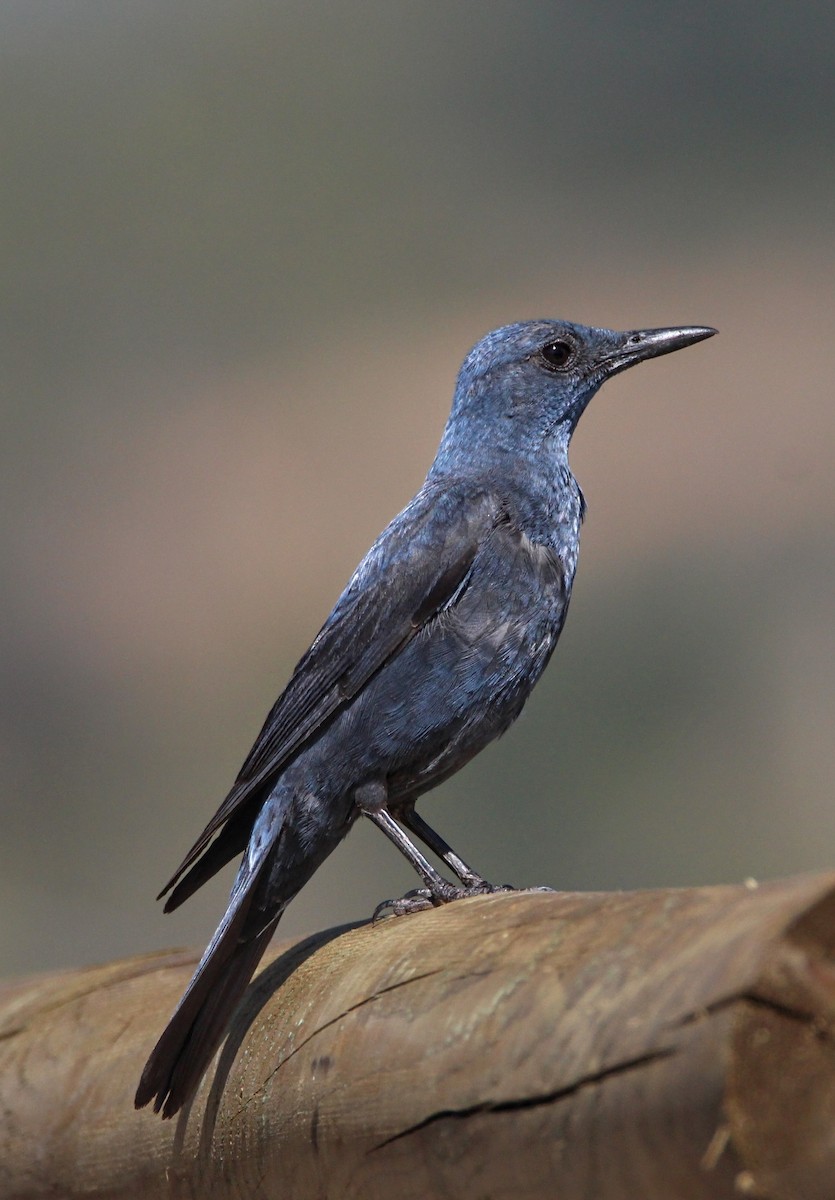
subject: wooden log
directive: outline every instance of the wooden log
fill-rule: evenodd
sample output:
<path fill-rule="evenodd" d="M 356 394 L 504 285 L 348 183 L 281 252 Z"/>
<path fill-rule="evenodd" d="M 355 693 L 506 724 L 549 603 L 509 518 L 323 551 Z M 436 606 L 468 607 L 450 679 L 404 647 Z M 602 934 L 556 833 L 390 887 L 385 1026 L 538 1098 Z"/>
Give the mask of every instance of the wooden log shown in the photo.
<path fill-rule="evenodd" d="M 835 875 L 756 885 L 611 894 L 504 894 L 460 902 L 426 913 L 331 931 L 278 948 L 252 986 L 193 1104 L 169 1123 L 131 1103 L 141 1067 L 196 963 L 192 953 L 157 954 L 9 985 L 0 994 L 0 1198 L 259 1197 L 426 1200 L 431 1198 L 692 1200 L 746 1195 L 774 1200 L 831 1200 L 835 1187 Z"/>

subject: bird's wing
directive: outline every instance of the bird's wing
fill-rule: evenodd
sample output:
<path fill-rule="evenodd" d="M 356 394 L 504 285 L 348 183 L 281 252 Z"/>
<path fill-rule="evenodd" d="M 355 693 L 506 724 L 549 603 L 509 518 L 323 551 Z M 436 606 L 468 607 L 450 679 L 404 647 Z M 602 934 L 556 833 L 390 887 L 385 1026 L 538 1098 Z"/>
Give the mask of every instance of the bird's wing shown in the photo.
<path fill-rule="evenodd" d="M 477 550 L 503 516 L 499 498 L 487 490 L 459 486 L 451 489 L 425 485 L 414 499 L 384 531 L 366 555 L 312 645 L 299 662 L 285 690 L 276 701 L 231 790 L 160 896 L 165 895 L 202 853 L 220 828 L 281 772 L 301 746 L 323 728 L 422 627 L 463 593 Z"/>

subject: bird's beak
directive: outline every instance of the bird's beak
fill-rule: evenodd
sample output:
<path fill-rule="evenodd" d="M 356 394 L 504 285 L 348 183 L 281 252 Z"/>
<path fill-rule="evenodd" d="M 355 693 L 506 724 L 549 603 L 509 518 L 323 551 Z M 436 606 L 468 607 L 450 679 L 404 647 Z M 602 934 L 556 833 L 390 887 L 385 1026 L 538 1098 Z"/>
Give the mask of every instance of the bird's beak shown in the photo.
<path fill-rule="evenodd" d="M 719 331 L 710 327 L 687 327 L 678 327 L 630 331 L 614 335 L 614 347 L 606 356 L 602 364 L 606 369 L 607 375 L 613 375 L 639 362 L 678 350 L 715 335 Z"/>

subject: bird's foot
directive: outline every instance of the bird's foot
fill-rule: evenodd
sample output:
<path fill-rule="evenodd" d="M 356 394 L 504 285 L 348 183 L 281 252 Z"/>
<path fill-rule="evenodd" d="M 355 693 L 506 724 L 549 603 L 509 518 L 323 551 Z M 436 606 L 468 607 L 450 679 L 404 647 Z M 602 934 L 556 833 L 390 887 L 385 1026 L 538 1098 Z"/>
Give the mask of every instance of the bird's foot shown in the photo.
<path fill-rule="evenodd" d="M 372 923 L 376 923 L 379 918 L 385 915 L 402 916 L 441 906 L 456 900 L 476 896 L 522 891 L 541 892 L 550 892 L 555 890 L 549 887 L 516 888 L 509 884 L 497 885 L 475 876 L 473 880 L 459 886 L 447 883 L 443 889 L 418 888 L 410 891 L 400 898 L 383 901 L 376 907 L 372 916 Z"/>
<path fill-rule="evenodd" d="M 381 917 L 388 915 L 401 916 L 425 910 L 445 901 L 435 899 L 428 888 L 420 888 L 411 890 L 403 896 L 395 899 L 387 899 L 376 906 L 372 915 L 372 924 L 376 924 Z"/>
<path fill-rule="evenodd" d="M 439 882 L 430 889 L 429 887 L 413 889 L 400 898 L 386 900 L 376 907 L 372 916 L 372 923 L 376 922 L 379 917 L 388 913 L 397 916 L 405 915 L 444 905 L 463 896 L 473 894 L 481 894 L 481 892 L 463 887 L 459 887 L 439 878 Z"/>

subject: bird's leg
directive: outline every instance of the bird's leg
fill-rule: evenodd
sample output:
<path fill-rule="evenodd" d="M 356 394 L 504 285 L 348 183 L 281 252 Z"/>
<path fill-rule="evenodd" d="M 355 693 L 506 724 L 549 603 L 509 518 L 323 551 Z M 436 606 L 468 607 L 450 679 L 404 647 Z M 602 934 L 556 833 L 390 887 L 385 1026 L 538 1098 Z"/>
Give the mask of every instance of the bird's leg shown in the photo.
<path fill-rule="evenodd" d="M 462 886 L 458 887 L 445 880 L 432 866 L 406 835 L 388 811 L 386 786 L 376 782 L 363 785 L 355 791 L 355 800 L 361 812 L 372 820 L 400 850 L 423 880 L 427 887 L 413 890 L 401 898 L 385 901 L 378 905 L 373 915 L 372 921 L 386 911 L 402 915 L 445 904 L 453 900 L 471 896 L 517 890 L 508 885 L 493 885 L 471 870 L 451 849 L 445 841 L 410 808 L 402 817 L 403 822 L 452 868 L 461 881 Z"/>
<path fill-rule="evenodd" d="M 412 806 L 405 809 L 399 815 L 402 822 L 453 870 L 463 884 L 455 898 L 468 896 L 517 891 L 550 892 L 555 890 L 547 886 L 537 886 L 529 888 L 517 888 L 509 884 L 499 885 L 491 884 L 466 864 L 451 848 L 440 835 L 423 820 Z"/>
<path fill-rule="evenodd" d="M 555 890 L 548 886 L 537 886 L 526 888 L 516 888 L 509 884 L 499 885 L 491 884 L 465 863 L 452 849 L 449 845 L 416 811 L 413 802 L 398 810 L 398 817 L 401 822 L 449 866 L 461 881 L 462 886 L 457 892 L 456 898 L 468 896 L 517 891 L 550 892 Z"/>
<path fill-rule="evenodd" d="M 386 901 L 375 910 L 374 919 L 385 907 L 399 914 L 443 904 L 459 896 L 460 890 L 443 878 L 413 844 L 387 810 L 387 790 L 382 783 L 369 783 L 358 788 L 355 793 L 355 801 L 361 812 L 375 823 L 397 847 L 424 881 L 426 888 L 417 890 L 398 900 Z"/>
<path fill-rule="evenodd" d="M 460 880 L 465 889 L 486 889 L 492 886 L 481 876 L 464 862 L 453 850 L 446 841 L 419 816 L 412 804 L 401 812 L 400 818 L 405 826 L 440 858 L 445 862 Z"/>

